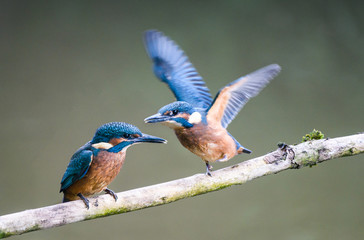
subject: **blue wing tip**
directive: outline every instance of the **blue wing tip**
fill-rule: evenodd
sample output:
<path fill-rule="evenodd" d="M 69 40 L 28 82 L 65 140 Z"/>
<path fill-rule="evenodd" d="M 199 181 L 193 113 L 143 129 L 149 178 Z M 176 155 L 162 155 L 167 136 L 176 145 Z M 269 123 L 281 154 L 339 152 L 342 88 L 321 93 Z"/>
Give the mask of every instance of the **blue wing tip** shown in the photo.
<path fill-rule="evenodd" d="M 264 69 L 267 71 L 276 73 L 276 74 L 280 72 L 282 68 L 281 67 L 280 65 L 276 64 L 273 64 L 269 65 L 263 68 Z"/>
<path fill-rule="evenodd" d="M 257 70 L 256 71 L 249 74 L 251 76 L 264 76 L 264 77 L 267 83 L 268 82 L 278 75 L 282 69 L 280 65 L 276 64 L 271 64 L 269 65 L 264 67 Z"/>
<path fill-rule="evenodd" d="M 161 32 L 155 29 L 149 29 L 145 31 L 144 32 L 144 36 L 146 37 L 156 34 L 163 34 Z"/>

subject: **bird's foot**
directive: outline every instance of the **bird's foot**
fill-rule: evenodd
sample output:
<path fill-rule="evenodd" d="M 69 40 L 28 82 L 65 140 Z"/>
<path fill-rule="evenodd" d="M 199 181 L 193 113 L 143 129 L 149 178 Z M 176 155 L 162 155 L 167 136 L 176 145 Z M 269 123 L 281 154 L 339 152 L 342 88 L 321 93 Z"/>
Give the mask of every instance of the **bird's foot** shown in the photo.
<path fill-rule="evenodd" d="M 295 157 L 295 153 L 292 148 L 288 145 L 282 142 L 281 141 L 278 145 L 278 149 L 277 150 L 266 155 L 263 159 L 264 160 L 266 164 L 278 164 L 279 161 L 284 161 L 288 159 L 288 161 L 289 159 L 292 163 Z"/>
<path fill-rule="evenodd" d="M 89 200 L 80 193 L 77 194 L 77 195 L 85 204 L 87 209 L 89 209 Z"/>
<path fill-rule="evenodd" d="M 107 188 L 104 190 L 107 194 L 108 194 L 112 196 L 115 200 L 115 203 L 117 201 L 118 197 L 113 191 Z"/>
<path fill-rule="evenodd" d="M 206 175 L 212 177 L 210 170 L 213 168 L 209 163 L 210 162 L 206 162 Z"/>

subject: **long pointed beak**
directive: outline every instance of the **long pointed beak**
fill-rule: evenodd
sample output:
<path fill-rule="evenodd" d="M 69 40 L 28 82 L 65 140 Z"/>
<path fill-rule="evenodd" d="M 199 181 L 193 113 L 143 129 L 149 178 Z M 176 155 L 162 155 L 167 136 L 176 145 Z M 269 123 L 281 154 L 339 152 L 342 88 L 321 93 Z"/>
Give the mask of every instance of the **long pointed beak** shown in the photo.
<path fill-rule="evenodd" d="M 165 116 L 160 114 L 160 113 L 156 113 L 158 114 L 155 114 L 144 119 L 145 123 L 151 123 L 164 122 L 170 120 L 171 117 L 169 116 Z"/>
<path fill-rule="evenodd" d="M 153 143 L 167 143 L 167 140 L 161 138 L 146 134 L 142 133 L 144 134 L 140 137 L 133 139 L 134 143 L 148 142 Z"/>

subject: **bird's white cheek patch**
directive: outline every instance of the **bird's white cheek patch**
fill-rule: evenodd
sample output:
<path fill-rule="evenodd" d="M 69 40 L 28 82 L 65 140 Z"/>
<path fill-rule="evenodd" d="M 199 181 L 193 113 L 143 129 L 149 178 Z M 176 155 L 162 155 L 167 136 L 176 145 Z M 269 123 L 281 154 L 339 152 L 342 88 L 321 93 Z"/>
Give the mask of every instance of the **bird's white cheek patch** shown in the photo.
<path fill-rule="evenodd" d="M 201 122 L 202 118 L 200 113 L 198 112 L 194 112 L 191 116 L 190 114 L 190 118 L 189 116 L 188 122 L 192 124 L 197 124 Z"/>
<path fill-rule="evenodd" d="M 101 143 L 92 144 L 92 148 L 93 147 L 97 149 L 111 149 L 109 148 L 113 147 L 113 145 L 109 143 L 105 142 L 99 142 Z"/>

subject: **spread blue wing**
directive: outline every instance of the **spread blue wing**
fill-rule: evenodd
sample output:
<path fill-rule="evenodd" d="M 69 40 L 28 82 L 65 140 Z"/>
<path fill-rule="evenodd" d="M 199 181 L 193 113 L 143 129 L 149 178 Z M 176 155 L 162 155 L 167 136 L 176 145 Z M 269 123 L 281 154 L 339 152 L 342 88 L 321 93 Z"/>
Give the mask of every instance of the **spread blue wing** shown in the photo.
<path fill-rule="evenodd" d="M 251 98 L 256 96 L 281 70 L 280 66 L 276 64 L 272 64 L 240 78 L 234 81 L 223 88 L 219 92 L 208 110 L 207 119 L 212 122 L 217 121 L 221 121 L 222 127 L 226 128 L 228 125 L 235 117 L 242 108 L 248 101 Z"/>
<path fill-rule="evenodd" d="M 75 182 L 83 177 L 84 177 L 87 172 L 92 161 L 92 156 L 93 154 L 91 150 L 89 150 L 85 149 L 87 145 L 87 143 L 85 146 L 81 148 L 73 155 L 61 181 L 61 187 L 60 192 L 66 189 L 70 186 Z"/>
<path fill-rule="evenodd" d="M 170 39 L 162 33 L 155 30 L 150 30 L 145 32 L 144 39 L 145 47 L 148 54 L 154 64 L 153 68 L 155 75 L 169 86 L 178 101 L 184 101 L 196 106 L 206 108 L 211 104 L 212 100 L 210 93 L 203 80 L 182 50 Z"/>

